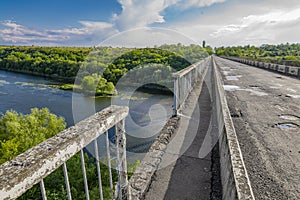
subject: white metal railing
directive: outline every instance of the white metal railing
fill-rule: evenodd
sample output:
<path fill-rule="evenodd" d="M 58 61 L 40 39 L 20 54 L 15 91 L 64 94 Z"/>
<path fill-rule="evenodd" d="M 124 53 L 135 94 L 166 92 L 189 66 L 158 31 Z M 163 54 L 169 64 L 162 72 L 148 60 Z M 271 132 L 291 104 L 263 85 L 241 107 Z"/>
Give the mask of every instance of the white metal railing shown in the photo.
<path fill-rule="evenodd" d="M 181 107 L 187 98 L 196 83 L 199 82 L 200 78 L 203 74 L 205 70 L 211 63 L 211 57 L 209 57 L 205 59 L 177 72 L 172 74 L 174 82 L 174 103 L 173 108 L 174 110 L 173 115 L 176 116 L 178 111 L 179 109 L 180 111 Z"/>
<path fill-rule="evenodd" d="M 46 193 L 43 179 L 62 165 L 64 175 L 68 200 L 72 199 L 66 161 L 68 160 L 78 152 L 80 152 L 81 166 L 83 175 L 86 200 L 90 200 L 85 165 L 83 148 L 92 142 L 94 146 L 97 173 L 101 200 L 103 199 L 103 195 L 101 179 L 99 155 L 98 148 L 97 139 L 101 134 L 106 134 L 106 143 L 110 185 L 111 192 L 113 192 L 113 182 L 111 169 L 110 148 L 110 144 L 108 136 L 108 129 L 115 127 L 117 154 L 117 168 L 118 174 L 117 199 L 130 199 L 130 194 L 128 190 L 126 152 L 125 118 L 128 114 L 128 107 L 111 106 L 88 118 L 52 137 L 16 157 L 12 160 L 7 162 L 0 166 L 0 199 L 14 199 L 20 196 L 36 184 L 39 183 L 43 200 L 47 200 Z"/>

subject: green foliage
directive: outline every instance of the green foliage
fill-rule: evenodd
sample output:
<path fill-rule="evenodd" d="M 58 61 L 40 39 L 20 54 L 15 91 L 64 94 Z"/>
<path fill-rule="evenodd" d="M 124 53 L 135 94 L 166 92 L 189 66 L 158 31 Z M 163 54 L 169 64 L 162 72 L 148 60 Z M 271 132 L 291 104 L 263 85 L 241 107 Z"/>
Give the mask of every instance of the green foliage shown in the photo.
<path fill-rule="evenodd" d="M 7 111 L 5 115 L 0 118 L 0 164 L 12 159 L 19 154 L 24 152 L 28 149 L 53 136 L 59 132 L 65 129 L 66 124 L 63 118 L 50 113 L 50 111 L 46 108 L 40 109 L 35 108 L 31 109 L 31 113 L 26 115 L 20 114 L 14 111 Z"/>
<path fill-rule="evenodd" d="M 78 153 L 66 162 L 67 165 L 69 181 L 71 190 L 71 194 L 73 199 L 83 200 L 86 198 L 85 195 L 84 183 L 82 171 L 81 166 L 80 154 Z M 54 200 L 67 199 L 67 193 L 65 187 L 65 181 L 63 171 L 64 170 L 60 167 L 44 179 L 45 189 L 46 189 L 47 199 Z M 99 189 L 99 185 L 97 176 L 97 172 L 95 160 L 91 157 L 89 157 L 86 153 L 84 154 L 86 171 L 89 189 L 89 194 L 91 199 L 100 199 Z M 110 199 L 111 195 L 109 183 L 109 172 L 107 166 L 102 163 L 100 164 L 101 172 L 103 192 L 105 199 Z M 39 185 L 35 185 L 32 189 L 28 190 L 25 194 L 18 198 L 20 200 L 35 199 L 40 199 L 41 195 Z M 117 171 L 112 168 L 113 182 L 117 182 Z"/>
<path fill-rule="evenodd" d="M 96 85 L 96 81 L 94 77 L 92 76 L 85 76 L 82 81 L 81 84 L 82 89 L 86 91 L 93 92 L 91 91 L 95 91 Z"/>
<path fill-rule="evenodd" d="M 286 43 L 288 44 L 270 45 L 265 44 L 258 47 L 248 45 L 243 47 L 242 46 L 234 47 L 221 47 L 216 49 L 216 53 L 217 55 L 226 56 L 235 56 L 237 57 L 253 59 L 264 62 L 268 62 L 282 64 L 291 65 L 300 67 L 300 44 L 292 44 Z"/>
<path fill-rule="evenodd" d="M 106 79 L 95 73 L 96 74 L 94 74 L 90 76 L 85 76 L 82 81 L 81 83 L 81 87 L 84 92 L 87 93 L 91 93 L 95 92 L 97 94 L 102 94 L 113 95 L 115 92 L 115 88 L 113 83 L 112 82 L 108 82 Z"/>
<path fill-rule="evenodd" d="M 36 47 L 10 46 L 5 46 L 1 48 L 0 57 L 0 68 L 3 69 L 26 73 L 42 75 L 59 78 L 64 81 L 68 82 L 72 82 L 78 71 L 82 63 L 86 58 L 92 48 L 88 48 L 60 47 Z"/>
<path fill-rule="evenodd" d="M 73 90 L 74 87 L 73 84 L 64 84 L 62 85 L 61 85 L 57 88 L 64 90 Z"/>
<path fill-rule="evenodd" d="M 127 48 L 97 47 L 97 48 L 53 47 L 30 47 L 2 46 L 0 53 L 0 69 L 25 73 L 40 75 L 54 78 L 64 82 L 73 83 L 76 77 L 80 80 L 78 84 L 88 93 L 105 94 L 111 95 L 116 93 L 114 86 L 122 76 L 134 68 L 147 64 L 159 64 L 171 67 L 176 70 L 180 70 L 204 58 L 213 53 L 211 47 L 207 46 L 204 48 L 198 45 L 185 46 L 180 44 L 175 45 L 165 45 L 155 48 L 141 48 L 143 49 Z M 63 86 L 62 89 L 72 89 L 68 86 Z"/>

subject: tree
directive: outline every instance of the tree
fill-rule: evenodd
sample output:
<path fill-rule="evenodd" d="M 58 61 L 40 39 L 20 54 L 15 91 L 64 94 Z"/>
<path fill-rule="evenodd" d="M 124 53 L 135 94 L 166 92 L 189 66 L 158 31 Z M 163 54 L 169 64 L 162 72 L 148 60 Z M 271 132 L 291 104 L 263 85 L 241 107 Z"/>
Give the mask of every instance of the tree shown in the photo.
<path fill-rule="evenodd" d="M 63 118 L 50 113 L 49 109 L 45 108 L 41 109 L 35 108 L 31 109 L 31 113 L 26 115 L 20 114 L 14 111 L 7 111 L 5 115 L 0 118 L 0 164 L 12 159 L 19 154 L 24 152 L 28 149 L 53 136 L 59 132 L 65 129 L 66 124 Z"/>
<path fill-rule="evenodd" d="M 85 76 L 82 81 L 81 86 L 84 91 L 89 91 L 87 92 L 95 91 L 96 87 L 95 82 L 95 78 L 92 76 Z"/>

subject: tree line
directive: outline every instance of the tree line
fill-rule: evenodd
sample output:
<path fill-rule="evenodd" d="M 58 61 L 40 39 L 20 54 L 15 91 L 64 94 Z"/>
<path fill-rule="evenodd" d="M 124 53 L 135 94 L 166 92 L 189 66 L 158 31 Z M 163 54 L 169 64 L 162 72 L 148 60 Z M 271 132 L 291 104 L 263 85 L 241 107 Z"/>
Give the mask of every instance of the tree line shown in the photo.
<path fill-rule="evenodd" d="M 274 45 L 264 44 L 258 47 L 248 45 L 244 46 L 221 47 L 215 49 L 216 54 L 220 56 L 231 56 L 243 58 L 247 58 L 257 60 L 263 62 L 267 62 L 281 64 L 296 66 L 300 67 L 300 45 L 299 43 L 293 44 L 285 43 L 287 44 L 282 44 Z"/>
<path fill-rule="evenodd" d="M 96 88 L 96 93 L 111 94 L 115 92 L 114 87 L 118 80 L 130 70 L 140 65 L 153 64 L 160 64 L 169 66 L 173 69 L 178 70 L 182 69 L 204 58 L 213 53 L 212 48 L 208 46 L 204 48 L 198 45 L 193 45 L 185 46 L 181 44 L 175 45 L 163 45 L 159 47 L 149 48 L 123 48 L 101 47 L 88 48 L 82 47 L 41 47 L 9 46 L 0 46 L 0 69 L 24 73 L 39 75 L 54 78 L 62 82 L 69 83 L 74 83 L 76 76 L 80 86 L 85 91 L 89 91 Z"/>

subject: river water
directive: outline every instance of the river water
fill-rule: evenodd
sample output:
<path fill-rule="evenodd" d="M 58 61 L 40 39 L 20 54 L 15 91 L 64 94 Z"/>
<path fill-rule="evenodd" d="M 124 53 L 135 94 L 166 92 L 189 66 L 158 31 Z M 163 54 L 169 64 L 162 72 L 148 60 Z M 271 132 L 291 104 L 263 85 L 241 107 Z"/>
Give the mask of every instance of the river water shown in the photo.
<path fill-rule="evenodd" d="M 126 119 L 127 145 L 136 151 L 142 151 L 149 146 L 149 142 L 153 140 L 156 136 L 172 113 L 172 96 L 164 95 L 151 94 L 135 91 L 133 94 L 133 100 L 128 100 L 128 97 L 116 96 L 118 97 L 96 97 L 98 98 L 87 97 L 81 94 L 70 91 L 65 91 L 47 86 L 47 84 L 55 84 L 55 82 L 46 78 L 10 72 L 0 70 L 0 115 L 3 114 L 8 110 L 13 110 L 25 114 L 30 113 L 30 109 L 34 107 L 41 108 L 48 107 L 52 113 L 65 118 L 68 127 L 73 125 L 74 123 L 72 107 L 72 99 L 76 101 L 76 105 L 77 115 L 79 109 L 79 118 L 83 119 L 93 114 L 89 109 L 84 109 L 94 105 L 94 110 L 99 111 L 115 102 L 126 101 L 130 109 L 129 115 Z"/>

